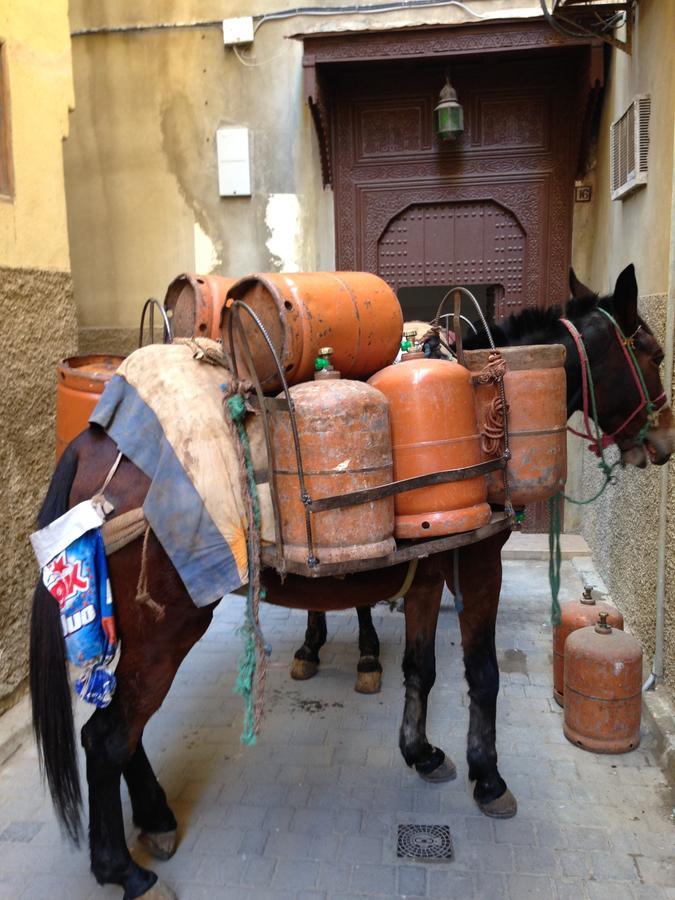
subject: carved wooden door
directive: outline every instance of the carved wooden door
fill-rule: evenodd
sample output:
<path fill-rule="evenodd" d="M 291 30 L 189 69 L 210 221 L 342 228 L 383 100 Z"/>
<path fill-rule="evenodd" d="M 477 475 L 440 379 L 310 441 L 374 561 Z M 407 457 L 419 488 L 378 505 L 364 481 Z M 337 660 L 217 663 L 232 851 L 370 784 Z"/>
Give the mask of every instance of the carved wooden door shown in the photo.
<path fill-rule="evenodd" d="M 443 142 L 435 136 L 433 111 L 446 74 L 438 62 L 380 63 L 342 70 L 330 80 L 332 100 L 332 153 L 335 199 L 337 268 L 376 271 L 398 291 L 405 288 L 475 284 L 496 286 L 496 321 L 527 306 L 546 306 L 566 300 L 575 158 L 573 149 L 579 117 L 573 113 L 579 92 L 573 53 L 510 60 L 490 58 L 453 61 L 449 74 L 464 110 L 465 132 L 459 140 Z M 546 519 L 542 509 L 528 511 L 529 529 L 542 530 Z"/>

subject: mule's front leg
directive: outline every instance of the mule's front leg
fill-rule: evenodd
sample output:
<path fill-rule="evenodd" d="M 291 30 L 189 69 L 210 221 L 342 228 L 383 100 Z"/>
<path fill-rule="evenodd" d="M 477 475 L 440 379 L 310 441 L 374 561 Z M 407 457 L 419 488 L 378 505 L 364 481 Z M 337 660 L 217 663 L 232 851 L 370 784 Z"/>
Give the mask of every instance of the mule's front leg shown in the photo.
<path fill-rule="evenodd" d="M 295 680 L 307 680 L 317 674 L 319 663 L 319 651 L 326 641 L 327 636 L 326 617 L 324 612 L 309 611 L 307 627 L 303 645 L 295 652 L 291 670 L 291 677 Z"/>
<path fill-rule="evenodd" d="M 414 767 L 423 779 L 434 782 L 448 781 L 457 776 L 455 766 L 442 750 L 433 746 L 428 742 L 426 733 L 427 702 L 429 693 L 435 681 L 435 636 L 443 586 L 443 575 L 433 560 L 421 561 L 412 585 L 405 598 L 406 644 L 403 663 L 405 691 L 405 703 L 399 741 L 401 752 L 407 764 Z"/>
<path fill-rule="evenodd" d="M 357 677 L 355 688 L 358 693 L 371 694 L 378 693 L 381 688 L 382 667 L 379 661 L 380 646 L 378 636 L 372 621 L 371 606 L 356 607 L 359 623 L 359 645 L 360 657 L 357 667 Z"/>
<path fill-rule="evenodd" d="M 517 802 L 498 771 L 496 744 L 496 706 L 499 687 L 499 673 L 495 643 L 495 628 L 501 585 L 501 549 L 506 537 L 500 535 L 461 549 L 459 564 L 459 585 L 462 594 L 463 608 L 459 614 L 466 678 L 469 687 L 470 715 L 467 750 L 470 780 L 475 781 L 474 798 L 479 807 L 486 815 L 497 818 L 510 818 L 517 813 Z M 449 578 L 449 585 L 457 597 L 455 587 Z"/>

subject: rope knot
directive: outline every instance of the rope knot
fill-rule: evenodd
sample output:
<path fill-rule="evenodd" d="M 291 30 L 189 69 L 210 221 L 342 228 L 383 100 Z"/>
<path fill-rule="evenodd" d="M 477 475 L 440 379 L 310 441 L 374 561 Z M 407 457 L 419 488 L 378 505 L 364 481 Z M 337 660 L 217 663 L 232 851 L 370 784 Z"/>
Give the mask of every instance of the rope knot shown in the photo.
<path fill-rule="evenodd" d="M 483 384 L 496 383 L 503 379 L 507 371 L 505 361 L 501 353 L 495 350 L 489 353 L 488 361 L 484 368 L 480 371 L 471 375 L 470 379 L 473 384 Z"/>

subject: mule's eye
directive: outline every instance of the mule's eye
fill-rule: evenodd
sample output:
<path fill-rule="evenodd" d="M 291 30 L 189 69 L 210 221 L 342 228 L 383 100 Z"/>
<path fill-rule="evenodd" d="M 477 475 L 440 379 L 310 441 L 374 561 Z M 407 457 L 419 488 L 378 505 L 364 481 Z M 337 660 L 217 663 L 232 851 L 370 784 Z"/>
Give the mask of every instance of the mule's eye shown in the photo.
<path fill-rule="evenodd" d="M 663 352 L 659 351 L 652 356 L 652 361 L 654 365 L 658 368 L 663 362 L 665 357 Z"/>

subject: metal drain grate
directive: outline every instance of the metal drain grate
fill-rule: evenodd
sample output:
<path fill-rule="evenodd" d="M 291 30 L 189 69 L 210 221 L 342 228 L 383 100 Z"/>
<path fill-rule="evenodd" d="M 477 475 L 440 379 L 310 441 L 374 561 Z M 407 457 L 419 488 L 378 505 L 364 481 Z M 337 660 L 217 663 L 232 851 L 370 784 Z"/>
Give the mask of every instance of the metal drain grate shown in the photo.
<path fill-rule="evenodd" d="M 454 857 L 452 841 L 449 827 L 445 825 L 426 825 L 404 824 L 398 826 L 397 857 L 402 858 L 410 858 L 432 862 L 437 861 L 450 862 Z"/>

